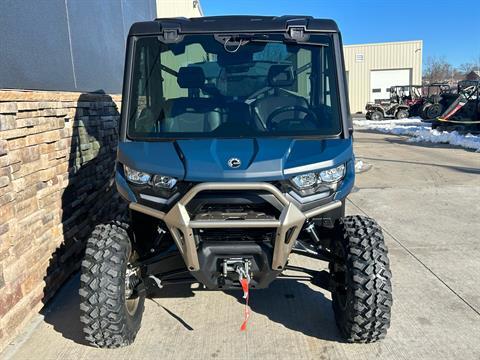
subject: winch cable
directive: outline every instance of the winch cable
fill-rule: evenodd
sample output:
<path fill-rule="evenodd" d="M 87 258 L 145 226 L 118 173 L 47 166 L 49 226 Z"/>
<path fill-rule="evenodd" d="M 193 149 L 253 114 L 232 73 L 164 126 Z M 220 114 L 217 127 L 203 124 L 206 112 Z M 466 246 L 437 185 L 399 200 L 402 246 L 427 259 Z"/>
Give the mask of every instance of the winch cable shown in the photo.
<path fill-rule="evenodd" d="M 250 315 L 249 302 L 249 282 L 247 278 L 242 278 L 240 281 L 244 295 L 243 293 L 243 298 L 245 299 L 244 320 L 242 324 L 240 329 L 241 331 L 245 331 L 247 327 L 247 323 Z"/>
<path fill-rule="evenodd" d="M 245 331 L 247 327 L 247 323 L 250 316 L 249 301 L 249 289 L 250 277 L 248 267 L 245 269 L 241 267 L 237 267 L 236 270 L 239 276 L 239 281 L 241 285 L 243 292 L 243 299 L 245 299 L 244 320 L 241 326 L 240 331 Z"/>

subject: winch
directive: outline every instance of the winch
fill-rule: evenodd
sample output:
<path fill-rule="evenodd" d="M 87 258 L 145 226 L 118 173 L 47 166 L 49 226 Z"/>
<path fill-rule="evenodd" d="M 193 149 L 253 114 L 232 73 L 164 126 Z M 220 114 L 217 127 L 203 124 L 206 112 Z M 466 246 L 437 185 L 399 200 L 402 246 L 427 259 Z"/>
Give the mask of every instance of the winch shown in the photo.
<path fill-rule="evenodd" d="M 251 276 L 251 262 L 249 259 L 239 258 L 229 258 L 223 260 L 222 265 L 222 271 L 223 283 L 227 279 L 234 280 L 237 276 L 240 283 L 242 279 L 247 279 L 248 282 L 250 282 Z"/>

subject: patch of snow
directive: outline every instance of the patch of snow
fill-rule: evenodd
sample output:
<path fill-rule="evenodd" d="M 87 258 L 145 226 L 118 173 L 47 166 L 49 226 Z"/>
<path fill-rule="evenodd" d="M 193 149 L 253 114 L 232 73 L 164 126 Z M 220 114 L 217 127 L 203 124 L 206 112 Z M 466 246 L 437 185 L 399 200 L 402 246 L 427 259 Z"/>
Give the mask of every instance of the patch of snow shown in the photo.
<path fill-rule="evenodd" d="M 408 142 L 425 142 L 449 144 L 475 150 L 480 153 L 480 136 L 470 134 L 459 134 L 457 131 L 451 132 L 432 130 L 430 124 L 426 123 L 422 123 L 420 119 L 403 119 L 401 120 L 387 120 L 381 121 L 359 120 L 354 120 L 354 124 L 360 128 L 374 130 L 390 134 L 411 136 Z"/>
<path fill-rule="evenodd" d="M 363 161 L 364 160 L 357 159 L 355 162 L 355 173 L 361 173 L 369 170 L 372 166 L 372 165 Z"/>
<path fill-rule="evenodd" d="M 354 119 L 353 121 L 354 125 L 362 127 L 369 127 L 373 126 L 400 125 L 418 125 L 422 124 L 421 118 L 410 118 L 406 119 L 394 119 L 382 120 L 378 121 L 362 119 L 360 120 Z M 426 127 L 431 125 L 427 123 L 423 123 Z"/>
<path fill-rule="evenodd" d="M 363 161 L 361 160 L 357 160 L 355 164 L 355 169 L 359 171 L 362 169 L 363 165 Z"/>

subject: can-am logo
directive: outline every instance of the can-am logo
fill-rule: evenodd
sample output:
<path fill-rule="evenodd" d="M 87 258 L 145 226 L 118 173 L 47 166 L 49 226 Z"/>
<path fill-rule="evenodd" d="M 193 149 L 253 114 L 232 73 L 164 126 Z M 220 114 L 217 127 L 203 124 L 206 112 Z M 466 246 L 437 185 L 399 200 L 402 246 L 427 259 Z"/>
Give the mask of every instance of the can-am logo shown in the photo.
<path fill-rule="evenodd" d="M 237 168 L 241 166 L 241 162 L 240 159 L 236 158 L 230 158 L 228 161 L 228 166 L 231 168 Z"/>

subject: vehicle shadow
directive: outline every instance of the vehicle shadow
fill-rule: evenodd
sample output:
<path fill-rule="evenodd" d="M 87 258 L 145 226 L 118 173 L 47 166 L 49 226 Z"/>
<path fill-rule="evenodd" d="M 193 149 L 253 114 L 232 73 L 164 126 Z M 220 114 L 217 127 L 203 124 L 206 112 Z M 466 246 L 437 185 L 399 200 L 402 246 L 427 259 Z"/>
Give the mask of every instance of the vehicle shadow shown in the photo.
<path fill-rule="evenodd" d="M 327 299 L 321 291 L 315 289 L 300 281 L 288 279 L 282 279 L 273 282 L 268 289 L 263 289 L 252 291 L 250 295 L 249 304 L 253 314 L 260 314 L 266 316 L 269 320 L 282 325 L 291 330 L 299 332 L 307 336 L 329 341 L 344 342 L 336 326 L 330 299 Z M 240 291 L 229 291 L 225 293 L 236 298 L 240 303 L 244 304 L 244 300 Z"/>
<path fill-rule="evenodd" d="M 92 346 L 85 341 L 80 318 L 80 298 L 79 294 L 80 280 L 80 274 L 78 271 L 74 276 L 66 282 L 44 308 L 41 313 L 44 317 L 44 321 L 53 326 L 53 329 L 64 337 L 80 345 Z M 159 300 L 163 298 L 183 298 L 195 296 L 195 291 L 202 291 L 202 289 L 192 290 L 191 285 L 174 285 L 160 289 L 156 288 L 152 288 L 147 297 L 146 301 L 152 301 L 165 310 L 167 314 L 173 317 L 189 330 L 193 330 L 188 324 L 171 310 L 160 304 Z M 146 312 L 143 316 L 147 316 Z"/>
<path fill-rule="evenodd" d="M 85 344 L 81 330 L 78 289 L 79 285 L 79 276 L 69 279 L 79 268 L 84 253 L 86 241 L 97 224 L 115 219 L 126 208 L 115 189 L 113 179 L 117 144 L 119 113 L 112 98 L 102 91 L 92 93 L 81 93 L 75 103 L 75 115 L 65 118 L 65 126 L 61 131 L 61 138 L 56 145 L 63 146 L 65 157 L 59 166 L 65 166 L 65 175 L 54 184 L 59 186 L 60 200 L 51 196 L 54 201 L 58 201 L 58 211 L 60 223 L 58 230 L 61 240 L 51 255 L 48 268 L 43 278 L 45 284 L 42 301 L 45 305 L 42 311 L 46 322 L 50 324 L 65 337 L 81 344 Z M 56 206 L 56 202 L 51 207 Z"/>
<path fill-rule="evenodd" d="M 249 304 L 252 313 L 266 316 L 269 320 L 282 325 L 291 330 L 296 331 L 308 336 L 330 341 L 344 342 L 336 327 L 331 300 L 326 298 L 322 292 L 313 288 L 302 282 L 290 279 L 282 279 L 273 282 L 267 289 L 258 289 L 251 292 Z M 163 298 L 177 298 L 192 297 L 199 291 L 211 291 L 201 287 L 192 290 L 191 285 L 176 285 L 156 290 L 150 293 L 149 298 L 163 308 L 170 315 L 176 319 L 189 330 L 188 319 L 182 319 L 171 311 L 163 306 L 157 301 Z M 238 290 L 230 290 L 223 293 L 237 299 L 239 303 L 244 304 L 243 293 Z"/>
<path fill-rule="evenodd" d="M 329 341 L 344 342 L 336 327 L 330 300 L 326 298 L 322 292 L 296 280 L 281 280 L 273 281 L 268 289 L 260 289 L 252 291 L 249 304 L 252 312 L 249 325 L 254 332 L 255 314 L 266 316 L 269 320 L 282 325 L 288 329 L 301 333 L 307 336 Z M 79 319 L 80 313 L 79 307 L 80 299 L 78 292 L 81 276 L 77 273 L 62 287 L 43 312 L 45 322 L 53 326 L 54 330 L 60 333 L 63 337 L 81 345 L 91 346 L 83 339 L 82 326 Z M 145 301 L 153 301 L 157 306 L 162 307 L 166 314 L 175 319 L 189 331 L 196 331 L 189 324 L 188 318 L 182 318 L 171 309 L 163 305 L 161 301 L 162 298 L 178 298 L 193 297 L 200 291 L 211 291 L 200 287 L 194 289 L 187 284 L 169 286 L 164 288 L 151 291 Z M 234 297 L 240 304 L 244 304 L 241 291 L 225 291 L 224 294 Z M 148 317 L 148 308 L 143 315 Z"/>
<path fill-rule="evenodd" d="M 76 343 L 82 345 L 91 346 L 85 341 L 82 329 L 82 325 L 80 321 L 80 297 L 78 292 L 80 283 L 80 274 L 78 273 L 66 282 L 48 304 L 41 312 L 44 317 L 45 322 L 53 326 L 53 329 L 67 339 L 71 340 Z"/>

